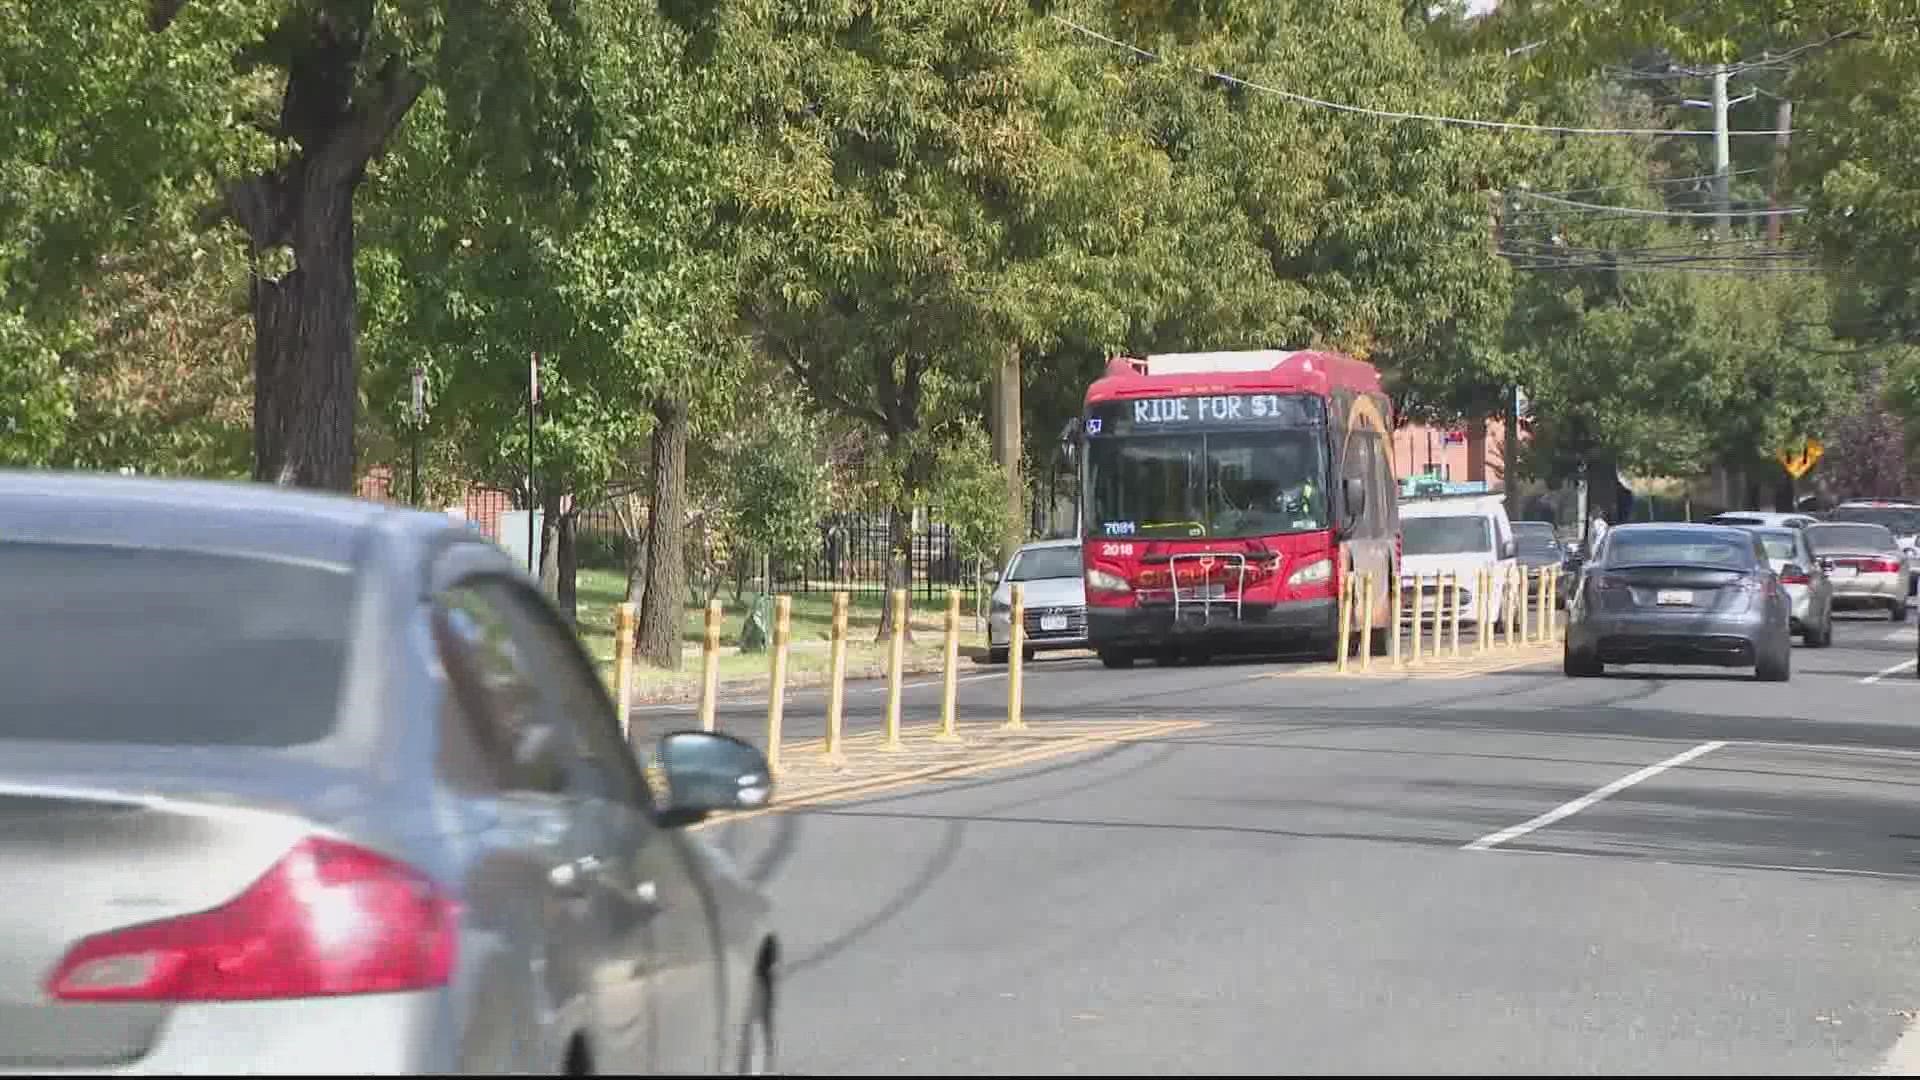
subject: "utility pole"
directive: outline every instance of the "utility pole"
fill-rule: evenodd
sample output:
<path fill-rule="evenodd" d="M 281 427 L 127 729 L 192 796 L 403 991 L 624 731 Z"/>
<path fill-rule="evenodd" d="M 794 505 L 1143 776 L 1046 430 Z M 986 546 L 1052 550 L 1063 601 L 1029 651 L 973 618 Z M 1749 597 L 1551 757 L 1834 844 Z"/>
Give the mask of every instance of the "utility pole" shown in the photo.
<path fill-rule="evenodd" d="M 1784 199 L 1793 108 L 1791 101 L 1781 100 L 1778 105 L 1775 142 L 1775 155 L 1772 180 L 1771 206 L 1773 213 L 1769 215 L 1768 234 L 1770 247 L 1778 247 L 1782 237 L 1782 216 L 1779 212 Z"/>
<path fill-rule="evenodd" d="M 1731 171 L 1730 152 L 1728 88 L 1729 73 L 1726 64 L 1716 64 L 1713 71 L 1712 96 L 1715 129 L 1714 140 L 1715 159 L 1714 190 L 1718 215 L 1718 235 L 1723 239 L 1729 235 L 1731 227 L 1730 184 Z"/>

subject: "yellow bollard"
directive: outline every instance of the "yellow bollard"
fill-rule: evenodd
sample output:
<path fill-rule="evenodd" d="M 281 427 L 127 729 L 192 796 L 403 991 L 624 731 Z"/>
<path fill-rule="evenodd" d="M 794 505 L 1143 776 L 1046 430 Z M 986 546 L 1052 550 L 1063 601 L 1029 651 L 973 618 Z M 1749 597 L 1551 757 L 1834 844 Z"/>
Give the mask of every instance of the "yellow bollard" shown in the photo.
<path fill-rule="evenodd" d="M 636 607 L 632 602 L 623 602 L 617 605 L 615 619 L 615 668 L 614 689 L 619 726 L 623 736 L 631 745 L 631 704 L 635 674 L 634 655 L 635 624 L 637 620 Z"/>
<path fill-rule="evenodd" d="M 717 599 L 709 604 L 705 613 L 702 666 L 702 685 L 699 714 L 702 730 L 711 732 L 716 730 L 717 695 L 718 687 L 718 653 L 723 610 Z"/>
<path fill-rule="evenodd" d="M 1412 605 L 1410 653 L 1410 664 L 1417 666 L 1422 662 L 1423 644 L 1423 623 L 1425 611 L 1424 575 L 1416 575 L 1413 586 L 1414 590 Z"/>
<path fill-rule="evenodd" d="M 1559 573 L 1557 568 L 1548 568 L 1548 626 L 1547 643 L 1551 645 L 1559 640 L 1560 621 L 1558 616 L 1559 594 Z"/>
<path fill-rule="evenodd" d="M 1023 680 L 1025 633 L 1024 628 L 1024 585 L 1016 583 L 1011 588 L 1010 624 L 1008 662 L 1008 710 L 1004 728 L 1011 730 L 1025 729 L 1023 714 Z"/>
<path fill-rule="evenodd" d="M 1475 610 L 1476 614 L 1475 629 L 1475 653 L 1485 653 L 1488 646 L 1487 636 L 1491 610 L 1489 605 L 1490 591 L 1487 584 L 1488 571 L 1484 567 L 1476 570 L 1474 580 Z"/>
<path fill-rule="evenodd" d="M 944 671 L 942 701 L 941 728 L 934 741 L 947 742 L 960 742 L 957 730 L 957 694 L 961 593 L 956 588 L 948 591 L 945 625 L 944 652 Z"/>
<path fill-rule="evenodd" d="M 1389 632 L 1391 636 L 1390 656 L 1392 666 L 1397 669 L 1403 666 L 1403 660 L 1400 624 L 1404 608 L 1403 581 L 1403 573 L 1396 573 L 1389 586 L 1391 597 L 1392 611 L 1389 622 Z"/>
<path fill-rule="evenodd" d="M 898 750 L 901 745 L 900 737 L 904 666 L 904 645 L 907 627 L 908 607 L 906 589 L 896 589 L 891 592 L 892 622 L 889 649 L 888 680 L 885 719 L 886 732 L 883 750 Z"/>
<path fill-rule="evenodd" d="M 1358 578 L 1350 574 L 1342 577 L 1337 596 L 1338 613 L 1336 647 L 1336 672 L 1343 675 L 1348 671 L 1349 663 L 1350 641 L 1354 622 L 1353 601 Z"/>
<path fill-rule="evenodd" d="M 1509 649 L 1517 649 L 1520 643 L 1518 635 L 1519 623 L 1522 619 L 1523 603 L 1521 576 L 1517 567 L 1510 567 L 1507 577 L 1506 597 L 1509 613 L 1506 624 L 1506 643 Z"/>
<path fill-rule="evenodd" d="M 1360 669 L 1364 674 L 1371 671 L 1374 648 L 1374 631 L 1372 620 L 1375 608 L 1375 580 L 1372 571 L 1361 575 L 1361 610 L 1363 614 L 1360 619 L 1361 633 Z"/>
<path fill-rule="evenodd" d="M 1461 581 L 1457 571 L 1449 574 L 1450 617 L 1450 636 L 1449 657 L 1456 660 L 1460 658 L 1461 600 Z"/>
<path fill-rule="evenodd" d="M 847 648 L 848 620 L 848 593 L 841 591 L 834 593 L 830 637 L 830 661 L 826 734 L 824 752 L 829 761 L 838 762 L 842 757 L 841 745 L 844 721 L 845 688 L 844 683 Z"/>
<path fill-rule="evenodd" d="M 781 595 L 775 599 L 775 623 L 773 634 L 767 719 L 766 756 L 770 772 L 777 774 L 781 771 L 781 747 L 783 739 L 784 702 L 791 623 L 791 596 Z"/>

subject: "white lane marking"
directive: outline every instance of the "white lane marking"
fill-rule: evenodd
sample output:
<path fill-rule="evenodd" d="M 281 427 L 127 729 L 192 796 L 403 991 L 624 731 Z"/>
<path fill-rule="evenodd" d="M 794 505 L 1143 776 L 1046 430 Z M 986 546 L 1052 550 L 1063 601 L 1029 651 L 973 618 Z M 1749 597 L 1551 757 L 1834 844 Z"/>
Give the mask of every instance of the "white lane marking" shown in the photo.
<path fill-rule="evenodd" d="M 1912 636 L 1912 631 L 1907 629 L 1898 629 L 1886 633 L 1881 640 L 1888 642 L 1896 642 L 1904 640 Z"/>
<path fill-rule="evenodd" d="M 1527 821 L 1487 835 L 1463 846 L 1462 850 L 1485 851 L 1573 815 L 1619 792 L 1672 768 L 1685 764 L 1728 744 L 1724 741 L 1710 741 L 1628 775 Z"/>
<path fill-rule="evenodd" d="M 1882 1075 L 1920 1075 L 1920 1016 L 1910 1021 L 1902 1034 L 1881 1062 L 1878 1073 Z"/>
<path fill-rule="evenodd" d="M 635 705 L 629 710 L 633 713 L 689 712 L 697 710 L 697 702 L 669 704 Z M 847 695 L 884 693 L 887 689 L 884 679 L 880 679 L 877 686 L 851 686 L 846 691 Z M 1006 678 L 1005 672 L 958 677 L 955 685 Z M 825 694 L 824 687 L 810 686 L 789 691 L 789 700 L 810 694 Z M 907 682 L 902 683 L 903 691 L 940 687 L 941 681 L 935 681 Z M 752 706 L 764 703 L 753 699 L 729 699 L 724 697 L 717 703 L 722 707 L 737 705 L 742 706 Z"/>
<path fill-rule="evenodd" d="M 1859 681 L 1863 684 L 1874 684 L 1889 676 L 1901 673 L 1916 668 L 1917 659 L 1909 659 L 1880 671 Z"/>

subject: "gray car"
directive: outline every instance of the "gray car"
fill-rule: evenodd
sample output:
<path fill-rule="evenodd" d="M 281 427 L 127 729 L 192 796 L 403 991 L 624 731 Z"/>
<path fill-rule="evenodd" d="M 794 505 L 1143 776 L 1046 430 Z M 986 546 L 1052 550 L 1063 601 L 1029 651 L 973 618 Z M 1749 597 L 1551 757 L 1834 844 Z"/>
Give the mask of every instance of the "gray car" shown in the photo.
<path fill-rule="evenodd" d="M 1842 610 L 1885 609 L 1891 621 L 1904 622 L 1907 617 L 1910 574 L 1905 556 L 1891 531 L 1880 524 L 1825 522 L 1806 528 L 1807 542 L 1833 582 L 1835 607 Z"/>
<path fill-rule="evenodd" d="M 996 580 L 988 621 L 989 658 L 994 664 L 1007 662 L 1011 637 L 1011 593 L 1013 583 L 1023 588 L 1025 646 L 1022 659 L 1032 659 L 1039 650 L 1086 649 L 1088 638 L 1082 549 L 1079 540 L 1051 540 L 1022 546 Z"/>
<path fill-rule="evenodd" d="M 1587 565 L 1569 611 L 1563 662 L 1568 677 L 1601 676 L 1608 664 L 1658 663 L 1732 667 L 1753 666 L 1760 681 L 1788 681 L 1791 667 L 1791 602 L 1758 536 L 1745 529 L 1719 526 L 1640 523 L 1611 528 L 1595 562 Z"/>
<path fill-rule="evenodd" d="M 666 735 L 651 766 L 627 748 L 605 687 L 571 631 L 503 551 L 447 517 L 256 486 L 0 472 L 0 687 L 0 1073 L 429 1074 L 761 1070 L 769 1067 L 778 948 L 762 896 L 688 826 L 717 811 L 765 806 L 772 786 L 760 752 L 726 736 L 692 732 Z"/>

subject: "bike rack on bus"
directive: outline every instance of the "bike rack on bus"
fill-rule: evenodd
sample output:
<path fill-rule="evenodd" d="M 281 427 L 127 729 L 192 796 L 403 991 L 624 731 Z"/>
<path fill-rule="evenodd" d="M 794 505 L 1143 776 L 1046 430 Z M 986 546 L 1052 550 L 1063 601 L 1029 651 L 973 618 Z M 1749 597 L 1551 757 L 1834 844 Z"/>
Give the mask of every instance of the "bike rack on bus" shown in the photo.
<path fill-rule="evenodd" d="M 1236 619 L 1243 618 L 1245 585 L 1248 569 L 1248 558 L 1242 553 L 1223 553 L 1201 552 L 1168 555 L 1173 599 L 1173 619 L 1178 626 L 1181 612 L 1181 589 L 1178 564 L 1183 561 L 1198 562 L 1203 572 L 1200 601 L 1204 615 L 1210 615 L 1215 600 L 1209 595 L 1212 586 L 1211 571 L 1216 561 L 1224 562 L 1230 567 L 1237 567 L 1239 582 L 1232 599 Z M 1228 598 L 1223 597 L 1219 601 L 1223 606 Z"/>

